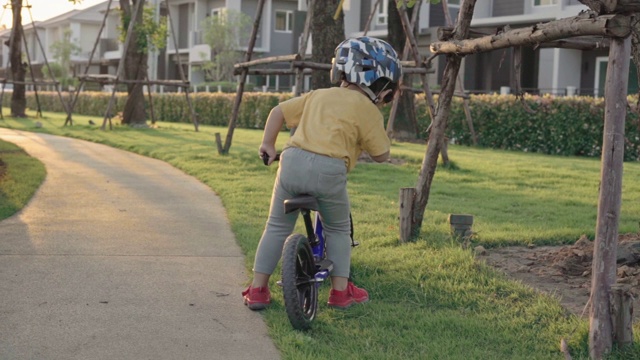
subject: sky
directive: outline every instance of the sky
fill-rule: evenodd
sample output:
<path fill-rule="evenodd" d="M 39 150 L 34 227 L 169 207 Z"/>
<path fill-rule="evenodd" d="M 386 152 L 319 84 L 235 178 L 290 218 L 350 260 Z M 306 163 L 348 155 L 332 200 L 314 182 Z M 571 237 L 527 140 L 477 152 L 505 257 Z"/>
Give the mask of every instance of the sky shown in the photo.
<path fill-rule="evenodd" d="M 34 21 L 43 21 L 76 9 L 81 10 L 105 1 L 106 0 L 83 0 L 79 3 L 75 5 L 67 0 L 23 0 L 23 8 L 22 12 L 23 24 L 31 23 L 31 18 L 28 9 L 24 8 L 25 5 L 30 4 L 31 6 L 31 12 Z M 1 8 L 2 13 L 2 17 L 0 20 L 0 25 L 4 25 L 11 28 L 13 15 L 12 17 L 11 7 Z M 10 4 L 10 0 L 0 0 L 3 6 Z M 115 5 L 118 1 L 113 1 Z"/>

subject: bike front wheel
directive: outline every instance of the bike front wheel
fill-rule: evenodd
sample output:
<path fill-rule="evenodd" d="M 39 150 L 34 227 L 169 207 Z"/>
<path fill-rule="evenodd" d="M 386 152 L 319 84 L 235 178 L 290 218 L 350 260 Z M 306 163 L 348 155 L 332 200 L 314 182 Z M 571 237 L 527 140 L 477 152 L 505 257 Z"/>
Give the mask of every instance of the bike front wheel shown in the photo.
<path fill-rule="evenodd" d="M 282 268 L 282 280 L 283 294 L 286 311 L 289 319 L 294 328 L 300 330 L 305 330 L 310 328 L 312 322 L 315 318 L 317 312 L 318 302 L 318 288 L 315 279 L 315 263 L 310 245 L 308 240 L 305 236 L 298 234 L 293 234 L 288 237 L 285 243 L 283 251 Z"/>

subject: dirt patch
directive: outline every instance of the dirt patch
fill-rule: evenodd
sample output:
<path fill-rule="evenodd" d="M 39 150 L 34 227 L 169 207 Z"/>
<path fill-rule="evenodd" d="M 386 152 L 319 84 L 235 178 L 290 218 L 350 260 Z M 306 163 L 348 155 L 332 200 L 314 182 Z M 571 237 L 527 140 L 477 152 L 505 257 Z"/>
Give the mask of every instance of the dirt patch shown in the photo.
<path fill-rule="evenodd" d="M 588 308 L 585 308 L 589 299 L 591 288 L 591 275 L 593 252 L 593 242 L 583 236 L 573 244 L 564 246 L 512 247 L 490 249 L 483 255 L 479 255 L 479 259 L 485 259 L 486 263 L 502 271 L 508 276 L 530 286 L 535 289 L 558 297 L 565 308 L 573 314 L 588 316 Z M 629 285 L 634 298 L 634 316 L 634 320 L 640 319 L 640 246 L 640 234 L 624 234 L 619 237 L 617 263 L 617 282 Z"/>

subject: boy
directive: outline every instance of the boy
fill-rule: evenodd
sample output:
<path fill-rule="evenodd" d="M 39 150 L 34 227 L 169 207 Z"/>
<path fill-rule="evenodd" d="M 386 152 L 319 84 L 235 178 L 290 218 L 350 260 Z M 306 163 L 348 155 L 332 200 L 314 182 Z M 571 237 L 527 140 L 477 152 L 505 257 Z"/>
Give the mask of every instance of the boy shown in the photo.
<path fill-rule="evenodd" d="M 273 108 L 267 120 L 259 153 L 261 157 L 268 156 L 268 164 L 272 163 L 276 153 L 275 144 L 278 134 L 285 122 L 288 128 L 296 127 L 296 132 L 289 140 L 282 153 L 271 201 L 269 218 L 256 252 L 253 283 L 242 293 L 245 305 L 254 310 L 264 309 L 270 302 L 268 281 L 280 258 L 284 242 L 294 229 L 298 213 L 284 214 L 283 201 L 300 194 L 308 194 L 317 198 L 327 246 L 327 258 L 335 264 L 331 276 L 331 289 L 328 303 L 331 307 L 346 308 L 354 304 L 368 301 L 369 297 L 366 290 L 357 287 L 349 280 L 351 245 L 350 205 L 346 188 L 347 172 L 354 168 L 363 149 L 377 162 L 383 162 L 389 159 L 390 143 L 384 128 L 382 115 L 378 107 L 392 100 L 401 76 L 401 66 L 395 51 L 388 43 L 370 36 L 344 40 L 336 49 L 331 71 L 332 83 L 342 82 L 340 86 L 312 91 L 300 97 L 290 99 Z"/>

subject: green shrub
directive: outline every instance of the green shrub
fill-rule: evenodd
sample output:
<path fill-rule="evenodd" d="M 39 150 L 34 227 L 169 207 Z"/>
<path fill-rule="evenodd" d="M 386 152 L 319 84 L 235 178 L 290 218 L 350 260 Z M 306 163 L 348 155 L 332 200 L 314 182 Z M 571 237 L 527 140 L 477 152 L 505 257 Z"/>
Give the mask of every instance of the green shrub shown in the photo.
<path fill-rule="evenodd" d="M 478 138 L 478 146 L 484 147 L 570 156 L 600 157 L 603 137 L 604 115 L 604 98 L 580 97 L 525 96 L 521 99 L 511 95 L 477 95 L 470 98 L 469 103 L 474 129 Z M 472 141 L 463 108 L 461 99 L 454 99 L 447 131 L 450 141 L 460 144 L 471 145 Z M 625 125 L 625 160 L 638 160 L 640 156 L 640 136 L 638 115 L 628 110 Z M 631 97 L 628 102 L 636 102 Z"/>
<path fill-rule="evenodd" d="M 479 146 L 483 147 L 570 156 L 600 157 L 604 119 L 604 99 L 588 97 L 562 97 L 525 95 L 522 99 L 511 95 L 472 95 L 469 99 L 469 106 Z M 198 92 L 190 95 L 199 123 L 207 125 L 227 126 L 231 118 L 236 93 Z M 263 128 L 270 111 L 278 103 L 292 97 L 291 93 L 274 93 L 244 92 L 236 124 L 239 128 Z M 192 122 L 184 93 L 153 94 L 153 108 L 156 119 L 173 122 Z M 454 98 L 446 132 L 451 142 L 472 146 L 472 139 L 460 98 Z M 74 114 L 104 117 L 111 92 L 82 92 L 79 97 L 74 108 Z M 625 160 L 640 160 L 640 123 L 637 114 L 628 109 L 626 120 L 625 139 Z M 57 92 L 38 92 L 41 109 L 45 111 L 65 112 Z M 415 102 L 419 130 L 422 138 L 430 124 L 424 95 L 418 95 Z M 112 116 L 122 111 L 128 94 L 117 91 Z M 30 91 L 27 95 L 27 107 L 37 109 L 35 94 Z M 3 106 L 8 107 L 11 100 L 10 93 L 3 96 Z M 70 94 L 63 92 L 63 101 L 70 102 Z M 387 119 L 390 105 L 381 110 Z M 635 103 L 636 99 L 629 97 L 629 103 Z"/>

